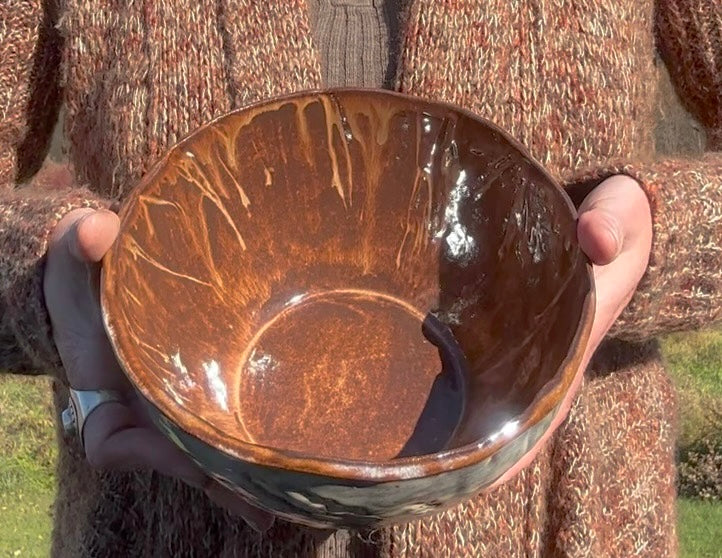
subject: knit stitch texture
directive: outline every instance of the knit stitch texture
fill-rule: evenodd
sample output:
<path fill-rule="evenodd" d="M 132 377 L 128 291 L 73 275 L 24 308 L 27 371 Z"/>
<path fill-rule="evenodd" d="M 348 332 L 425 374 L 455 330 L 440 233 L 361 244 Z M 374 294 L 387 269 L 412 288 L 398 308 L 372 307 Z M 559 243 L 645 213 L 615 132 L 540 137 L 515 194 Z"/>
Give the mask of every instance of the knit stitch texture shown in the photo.
<path fill-rule="evenodd" d="M 271 557 L 648 556 L 657 558 L 676 555 L 674 484 L 675 397 L 652 338 L 659 333 L 705 325 L 719 319 L 722 306 L 722 154 L 722 98 L 720 78 L 722 22 L 718 0 L 507 0 L 463 1 L 407 0 L 404 4 L 395 88 L 419 96 L 456 103 L 496 122 L 521 141 L 550 172 L 567 185 L 592 184 L 620 171 L 636 177 L 651 200 L 655 235 L 650 264 L 636 295 L 591 363 L 569 417 L 531 466 L 505 485 L 435 517 L 369 533 L 321 533 L 280 522 L 261 536 L 216 507 L 195 490 L 152 472 L 120 473 L 90 470 L 75 443 L 60 439 L 59 486 L 53 542 L 54 556 L 254 556 Z M 331 78 L 352 84 L 377 82 L 382 73 L 339 72 L 321 38 L 323 21 L 303 0 L 194 0 L 113 2 L 104 0 L 6 0 L 0 4 L 0 368 L 15 373 L 50 373 L 63 378 L 42 297 L 42 271 L 48 236 L 59 219 L 70 209 L 124 200 L 147 168 L 177 140 L 208 120 L 238 106 L 283 93 L 324 86 Z M 652 135 L 656 91 L 655 48 L 661 51 L 680 94 L 706 130 L 709 152 L 700 158 L 657 158 Z M 43 160 L 61 100 L 65 103 L 67 136 L 76 186 L 45 180 L 29 182 Z M 55 403 L 59 410 L 67 400 L 65 388 L 56 381 Z"/>

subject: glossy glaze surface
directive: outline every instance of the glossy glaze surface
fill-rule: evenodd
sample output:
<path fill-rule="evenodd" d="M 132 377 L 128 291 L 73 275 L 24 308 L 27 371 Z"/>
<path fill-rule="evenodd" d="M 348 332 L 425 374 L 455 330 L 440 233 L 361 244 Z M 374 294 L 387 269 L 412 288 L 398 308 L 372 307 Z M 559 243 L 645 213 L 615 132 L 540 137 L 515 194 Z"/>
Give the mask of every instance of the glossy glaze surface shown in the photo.
<path fill-rule="evenodd" d="M 102 298 L 105 322 L 117 354 L 132 382 L 172 426 L 240 463 L 351 483 L 420 479 L 484 462 L 496 462 L 491 481 L 511 464 L 491 458 L 504 447 L 529 437 L 557 406 L 574 373 L 588 335 L 593 305 L 590 270 L 576 243 L 574 208 L 558 186 L 515 142 L 489 123 L 451 107 L 378 91 L 338 90 L 298 95 L 250 107 L 215 120 L 178 144 L 145 178 L 121 212 L 123 231 L 104 263 Z"/>
<path fill-rule="evenodd" d="M 533 445 L 550 425 L 554 411 L 527 430 L 482 459 L 460 468 L 440 471 L 433 475 L 397 480 L 364 481 L 357 479 L 332 478 L 328 476 L 268 467 L 233 458 L 224 452 L 220 452 L 179 428 L 149 403 L 148 407 L 158 426 L 205 470 L 212 471 L 217 480 L 258 507 L 286 520 L 317 528 L 342 528 L 353 529 L 374 528 L 389 524 L 406 522 L 425 515 L 439 512 L 477 494 L 480 489 L 492 483 L 501 473 L 519 460 Z"/>
<path fill-rule="evenodd" d="M 451 437 L 463 411 L 465 372 L 462 353 L 443 324 L 424 328 L 423 317 L 416 309 L 399 299 L 366 290 L 339 289 L 307 296 L 276 315 L 261 327 L 247 347 L 240 376 L 240 420 L 249 438 L 257 444 L 311 454 L 321 457 L 378 461 L 442 450 Z M 445 368 L 439 360 L 440 351 L 453 357 Z M 284 412 L 279 412 L 279 401 L 283 402 Z"/>

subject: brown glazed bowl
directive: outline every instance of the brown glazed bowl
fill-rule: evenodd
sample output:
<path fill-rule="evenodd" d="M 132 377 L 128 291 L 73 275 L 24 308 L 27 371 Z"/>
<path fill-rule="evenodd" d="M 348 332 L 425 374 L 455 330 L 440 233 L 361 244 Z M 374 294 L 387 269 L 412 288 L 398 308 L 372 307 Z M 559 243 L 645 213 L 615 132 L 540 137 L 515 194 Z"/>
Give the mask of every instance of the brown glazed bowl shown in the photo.
<path fill-rule="evenodd" d="M 383 91 L 345 89 L 297 94 L 244 108 L 207 124 L 176 145 L 144 178 L 121 211 L 121 234 L 103 263 L 102 302 L 105 324 L 119 362 L 147 404 L 159 427 L 209 473 L 259 506 L 285 519 L 317 527 L 374 527 L 441 510 L 476 494 L 515 464 L 546 431 L 580 363 L 589 334 L 594 304 L 591 270 L 576 241 L 576 212 L 567 195 L 518 143 L 494 125 L 456 107 Z"/>

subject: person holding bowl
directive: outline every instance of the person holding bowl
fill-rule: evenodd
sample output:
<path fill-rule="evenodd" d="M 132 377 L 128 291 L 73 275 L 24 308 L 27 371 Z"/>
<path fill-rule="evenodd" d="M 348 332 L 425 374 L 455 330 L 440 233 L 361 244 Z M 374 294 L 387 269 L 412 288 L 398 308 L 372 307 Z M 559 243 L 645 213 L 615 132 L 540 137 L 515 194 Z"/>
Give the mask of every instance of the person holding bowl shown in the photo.
<path fill-rule="evenodd" d="M 674 448 L 676 407 L 674 391 L 661 362 L 656 335 L 703 326 L 719 318 L 722 305 L 722 154 L 722 20 L 716 0 L 603 0 L 581 3 L 565 0 L 531 2 L 351 0 L 113 2 L 10 0 L 0 8 L 0 371 L 53 375 L 58 416 L 67 406 L 69 389 L 90 393 L 79 438 L 61 436 L 53 556 L 670 556 L 676 554 Z M 186 456 L 152 426 L 128 386 L 103 329 L 97 293 L 100 261 L 118 234 L 119 222 L 113 211 L 156 159 L 188 132 L 235 107 L 287 93 L 329 86 L 384 87 L 461 106 L 496 123 L 519 141 L 565 186 L 579 206 L 578 239 L 594 266 L 597 303 L 591 341 L 572 390 L 542 442 L 488 491 L 442 514 L 369 533 L 321 532 L 275 520 L 207 478 Z M 657 84 L 653 54 L 658 46 L 681 96 L 707 132 L 708 153 L 693 159 L 656 157 L 652 133 Z M 61 103 L 72 170 L 35 175 L 44 159 Z"/>

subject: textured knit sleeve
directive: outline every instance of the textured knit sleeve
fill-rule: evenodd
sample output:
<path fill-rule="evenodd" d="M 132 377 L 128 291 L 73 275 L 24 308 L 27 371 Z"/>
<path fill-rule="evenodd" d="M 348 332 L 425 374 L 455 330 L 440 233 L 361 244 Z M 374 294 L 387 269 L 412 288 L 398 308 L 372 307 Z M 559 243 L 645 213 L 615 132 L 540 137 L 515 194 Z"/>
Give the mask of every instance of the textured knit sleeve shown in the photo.
<path fill-rule="evenodd" d="M 104 205 L 85 189 L 69 187 L 66 180 L 31 180 L 46 155 L 50 135 L 57 117 L 60 98 L 58 79 L 62 43 L 55 29 L 56 9 L 45 0 L 3 0 L 0 4 L 0 371 L 33 374 L 52 371 L 60 363 L 52 338 L 42 293 L 42 268 L 49 234 L 59 219 L 68 211 L 76 207 Z"/>
<path fill-rule="evenodd" d="M 656 27 L 659 49 L 682 101 L 706 130 L 708 151 L 700 158 L 667 159 L 651 164 L 631 164 L 625 162 L 580 174 L 580 184 L 591 185 L 613 174 L 624 173 L 633 176 L 646 192 L 652 209 L 653 243 L 649 266 L 631 302 L 610 331 L 610 336 L 631 340 L 640 340 L 673 331 L 699 328 L 722 319 L 722 5 L 719 0 L 657 0 Z"/>

